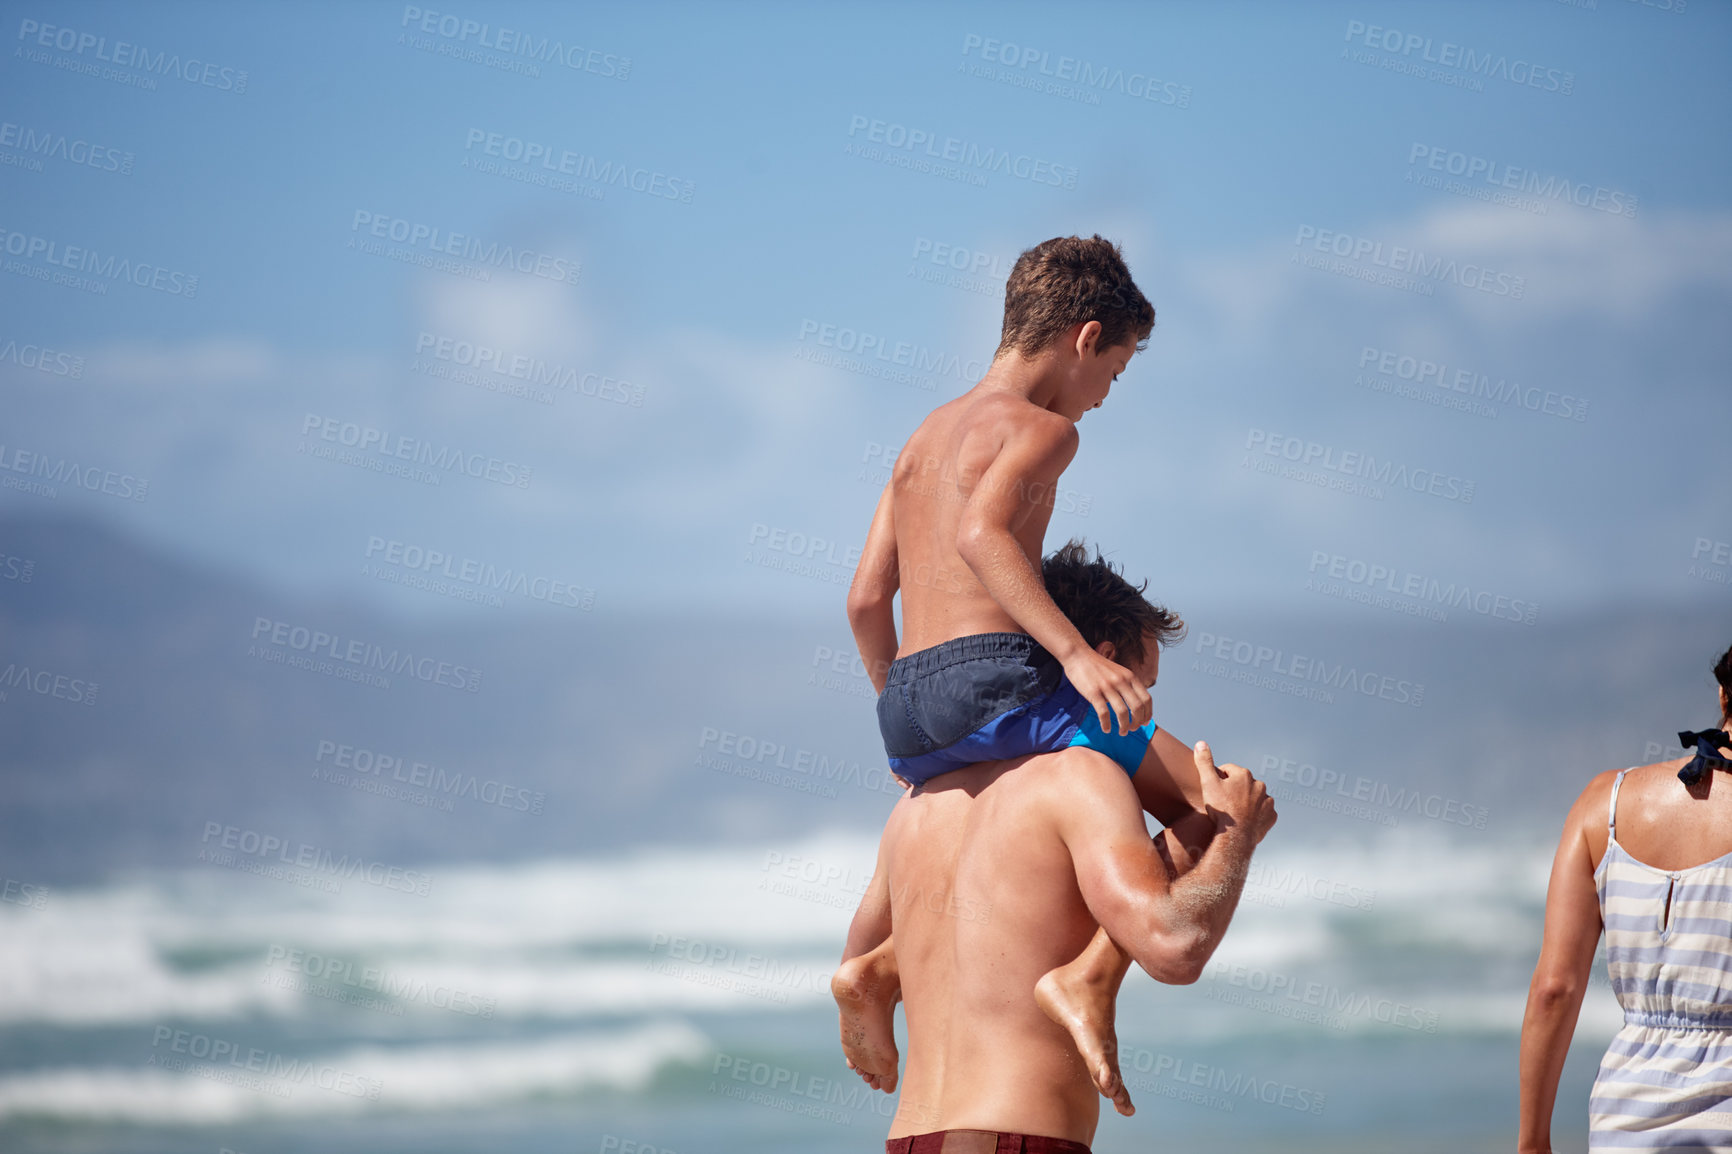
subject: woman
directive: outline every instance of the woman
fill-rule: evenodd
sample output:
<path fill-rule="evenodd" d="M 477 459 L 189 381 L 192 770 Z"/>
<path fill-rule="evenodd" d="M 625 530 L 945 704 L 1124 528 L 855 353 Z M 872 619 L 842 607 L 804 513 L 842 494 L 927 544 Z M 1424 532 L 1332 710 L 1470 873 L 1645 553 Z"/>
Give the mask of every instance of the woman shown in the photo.
<path fill-rule="evenodd" d="M 1549 883 L 1542 951 L 1530 988 L 1521 1039 L 1519 1150 L 1548 1153 L 1554 1099 L 1602 927 L 1606 927 L 1608 974 L 1626 1019 L 1601 1062 L 1589 1103 L 1590 1149 L 1732 1151 L 1732 759 L 1732 651 L 1730 647 L 1714 666 L 1722 717 L 1719 728 L 1681 735 L 1688 757 L 1599 775 L 1585 788 L 1566 820 Z"/>

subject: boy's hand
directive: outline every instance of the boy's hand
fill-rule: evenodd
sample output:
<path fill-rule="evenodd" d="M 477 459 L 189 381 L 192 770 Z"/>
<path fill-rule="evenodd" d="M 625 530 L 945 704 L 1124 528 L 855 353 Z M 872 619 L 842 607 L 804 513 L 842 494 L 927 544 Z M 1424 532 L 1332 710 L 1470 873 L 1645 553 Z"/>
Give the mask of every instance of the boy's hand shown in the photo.
<path fill-rule="evenodd" d="M 1277 819 L 1273 800 L 1268 797 L 1266 786 L 1246 769 L 1233 763 L 1217 766 L 1207 743 L 1200 740 L 1193 749 L 1206 809 L 1215 820 L 1218 828 L 1241 826 L 1251 835 L 1253 846 L 1260 842 Z"/>
<path fill-rule="evenodd" d="M 1125 735 L 1147 723 L 1152 718 L 1152 702 L 1146 688 L 1130 670 L 1093 650 L 1084 648 L 1062 666 L 1066 677 L 1095 710 L 1103 733 L 1113 733 L 1115 720 L 1122 726 L 1118 733 Z"/>

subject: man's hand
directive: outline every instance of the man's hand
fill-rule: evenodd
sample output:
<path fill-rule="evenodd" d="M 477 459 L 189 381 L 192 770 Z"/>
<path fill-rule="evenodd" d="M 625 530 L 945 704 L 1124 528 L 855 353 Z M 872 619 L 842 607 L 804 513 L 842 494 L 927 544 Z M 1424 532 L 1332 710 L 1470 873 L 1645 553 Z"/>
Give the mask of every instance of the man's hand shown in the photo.
<path fill-rule="evenodd" d="M 1277 820 L 1273 799 L 1268 797 L 1265 784 L 1252 776 L 1246 768 L 1232 763 L 1216 766 L 1208 742 L 1198 741 L 1193 749 L 1206 809 L 1220 830 L 1238 827 L 1251 834 L 1253 845 L 1258 844 Z"/>
<path fill-rule="evenodd" d="M 1148 722 L 1152 716 L 1152 702 L 1147 690 L 1130 670 L 1091 649 L 1080 648 L 1072 659 L 1063 663 L 1064 674 L 1095 710 L 1102 732 L 1114 733 L 1115 719 L 1121 727 L 1118 733 L 1126 735 Z"/>

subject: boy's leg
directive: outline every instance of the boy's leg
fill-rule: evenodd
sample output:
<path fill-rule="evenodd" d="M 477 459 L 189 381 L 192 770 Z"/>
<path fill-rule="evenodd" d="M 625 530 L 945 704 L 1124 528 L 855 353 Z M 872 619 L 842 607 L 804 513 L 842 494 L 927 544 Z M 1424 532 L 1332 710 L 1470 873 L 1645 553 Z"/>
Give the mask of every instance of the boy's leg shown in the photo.
<path fill-rule="evenodd" d="M 831 988 L 839 1009 L 841 1041 L 846 1061 L 871 1088 L 893 1093 L 898 1080 L 899 1056 L 894 1037 L 894 1006 L 902 997 L 892 934 L 871 950 L 843 962 L 832 977 Z"/>
<path fill-rule="evenodd" d="M 1202 790 L 1193 750 L 1163 728 L 1158 728 L 1150 741 L 1132 778 L 1144 810 L 1170 828 L 1190 814 L 1203 811 Z"/>
<path fill-rule="evenodd" d="M 1036 1001 L 1050 1019 L 1067 1029 L 1102 1095 L 1112 1100 L 1119 1113 L 1130 1116 L 1135 1110 L 1120 1076 L 1116 1036 L 1116 997 L 1132 958 L 1115 944 L 1103 928 L 1099 930 L 1079 958 L 1044 975 L 1036 985 Z M 1156 847 L 1174 880 L 1189 870 L 1200 858 L 1216 830 L 1212 817 L 1192 810 L 1155 837 Z"/>

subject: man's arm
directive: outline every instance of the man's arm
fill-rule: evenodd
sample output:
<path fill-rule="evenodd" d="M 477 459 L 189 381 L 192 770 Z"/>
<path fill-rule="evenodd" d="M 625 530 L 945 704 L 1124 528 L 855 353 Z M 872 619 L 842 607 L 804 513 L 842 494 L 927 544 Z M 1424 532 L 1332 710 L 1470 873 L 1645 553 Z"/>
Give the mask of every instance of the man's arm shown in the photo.
<path fill-rule="evenodd" d="M 1600 775 L 1585 789 L 1565 821 L 1548 888 L 1542 947 L 1530 987 L 1520 1039 L 1518 1150 L 1525 1154 L 1549 1154 L 1551 1147 L 1550 1127 L 1560 1076 L 1580 1012 L 1602 926 L 1592 855 L 1585 836 L 1586 822 L 1604 821 L 1615 771 Z"/>
<path fill-rule="evenodd" d="M 877 692 L 883 692 L 889 666 L 899 649 L 892 603 L 899 586 L 899 563 L 893 513 L 892 479 L 885 486 L 877 506 L 847 598 L 847 612 L 859 655 Z"/>
<path fill-rule="evenodd" d="M 1094 706 L 1103 731 L 1112 731 L 1117 720 L 1121 734 L 1149 721 L 1153 707 L 1146 689 L 1129 670 L 1095 652 L 1052 600 L 1039 571 L 1014 534 L 1032 511 L 1031 493 L 1049 493 L 1074 455 L 1079 441 L 1075 425 L 1060 418 L 1040 420 L 1015 428 L 975 483 L 959 521 L 957 547 L 959 555 L 1002 609 L 1062 664 L 1074 687 Z"/>
<path fill-rule="evenodd" d="M 1083 899 L 1101 927 L 1153 977 L 1170 985 L 1196 982 L 1226 932 L 1241 892 L 1253 850 L 1275 820 L 1274 806 L 1262 784 L 1239 765 L 1215 766 L 1205 743 L 1199 743 L 1194 755 L 1205 792 L 1205 806 L 1216 830 L 1193 867 L 1175 879 L 1157 844 L 1147 834 L 1134 788 L 1118 767 L 1106 759 L 1077 750 L 1076 765 L 1067 767 L 1065 795 L 1055 796 L 1052 810 L 1058 832 L 1068 846 Z"/>

